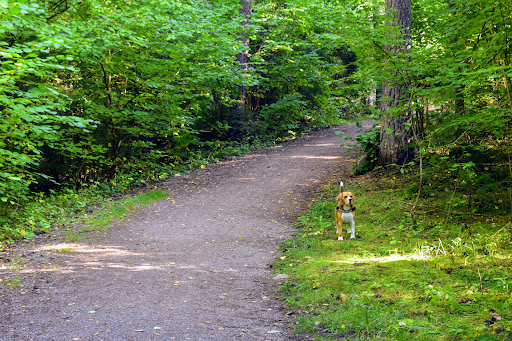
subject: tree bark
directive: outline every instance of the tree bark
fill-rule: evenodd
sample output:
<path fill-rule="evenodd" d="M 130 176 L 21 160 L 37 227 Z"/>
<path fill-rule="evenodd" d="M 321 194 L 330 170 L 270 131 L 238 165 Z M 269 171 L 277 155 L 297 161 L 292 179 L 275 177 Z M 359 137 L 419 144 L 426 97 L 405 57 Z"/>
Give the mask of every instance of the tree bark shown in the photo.
<path fill-rule="evenodd" d="M 393 16 L 393 21 L 388 25 L 400 27 L 401 42 L 393 45 L 388 45 L 385 47 L 390 55 L 398 54 L 402 54 L 401 65 L 395 72 L 392 80 L 383 84 L 382 89 L 382 99 L 380 103 L 382 115 L 381 136 L 381 141 L 378 162 L 379 165 L 396 164 L 402 165 L 413 160 L 414 156 L 414 150 L 410 145 L 413 139 L 413 133 L 411 125 L 411 113 L 409 108 L 401 109 L 397 112 L 389 109 L 404 107 L 408 100 L 407 96 L 410 88 L 410 83 L 405 72 L 401 68 L 405 67 L 410 61 L 408 53 L 412 45 L 411 36 L 412 14 L 412 4 L 411 0 L 386 0 L 386 6 Z"/>

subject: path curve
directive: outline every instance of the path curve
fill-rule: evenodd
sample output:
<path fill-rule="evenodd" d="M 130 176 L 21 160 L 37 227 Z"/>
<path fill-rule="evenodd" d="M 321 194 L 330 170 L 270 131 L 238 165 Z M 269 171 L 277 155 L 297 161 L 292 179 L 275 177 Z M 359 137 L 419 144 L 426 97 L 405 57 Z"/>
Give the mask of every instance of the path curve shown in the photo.
<path fill-rule="evenodd" d="M 354 123 L 339 127 L 318 131 L 309 136 L 258 151 L 252 154 L 217 163 L 178 181 L 172 181 L 159 185 L 170 196 L 138 211 L 123 221 L 108 228 L 107 233 L 98 233 L 84 241 L 72 243 L 49 237 L 40 238 L 17 246 L 17 255 L 7 249 L 0 260 L 0 278 L 13 277 L 17 271 L 22 284 L 19 288 L 8 288 L 0 283 L 0 340 L 298 340 L 304 336 L 292 335 L 291 318 L 287 317 L 285 305 L 274 296 L 278 286 L 271 280 L 274 275 L 270 266 L 279 254 L 279 244 L 292 236 L 294 232 L 290 225 L 309 205 L 315 192 L 327 183 L 338 181 L 348 170 L 348 165 L 353 161 L 340 146 L 341 141 L 335 130 L 354 137 L 360 129 Z M 9 259 L 19 256 L 18 269 L 9 268 Z M 373 121 L 363 121 L 363 129 L 371 128 Z M 52 252 L 65 248 L 70 252 Z"/>

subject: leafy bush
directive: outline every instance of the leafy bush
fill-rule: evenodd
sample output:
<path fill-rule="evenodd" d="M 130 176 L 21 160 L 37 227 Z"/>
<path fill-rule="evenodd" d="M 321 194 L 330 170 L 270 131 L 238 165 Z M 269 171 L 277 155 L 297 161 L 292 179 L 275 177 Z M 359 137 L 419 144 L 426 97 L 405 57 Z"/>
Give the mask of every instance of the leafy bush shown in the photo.
<path fill-rule="evenodd" d="M 380 147 L 380 128 L 378 125 L 374 125 L 371 129 L 367 130 L 364 134 L 358 134 L 356 138 L 364 154 L 362 158 L 359 163 L 354 166 L 354 170 L 356 174 L 363 174 L 374 169 L 377 164 L 377 160 Z"/>

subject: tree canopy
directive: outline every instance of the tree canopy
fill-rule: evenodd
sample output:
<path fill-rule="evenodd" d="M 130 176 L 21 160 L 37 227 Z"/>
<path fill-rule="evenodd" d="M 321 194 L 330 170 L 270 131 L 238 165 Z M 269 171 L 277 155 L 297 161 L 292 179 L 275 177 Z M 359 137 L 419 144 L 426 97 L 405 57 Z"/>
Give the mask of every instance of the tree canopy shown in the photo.
<path fill-rule="evenodd" d="M 327 0 L 254 1 L 250 20 L 241 10 L 241 1 L 143 0 L 139 1 L 65 0 L 46 1 L 0 0 L 0 209 L 2 230 L 12 232 L 10 226 L 24 204 L 44 193 L 59 189 L 102 185 L 112 191 L 124 190 L 145 182 L 160 180 L 185 169 L 237 152 L 241 145 L 292 137 L 300 132 L 334 123 L 347 116 L 379 115 L 379 107 L 367 105 L 365 99 L 376 89 L 381 101 L 380 84 L 388 83 L 393 88 L 407 81 L 408 89 L 402 100 L 387 111 L 393 115 L 409 111 L 407 124 L 418 138 L 409 146 L 419 151 L 416 155 L 442 168 L 473 175 L 469 182 L 476 181 L 483 166 L 502 187 L 512 176 L 511 115 L 511 47 L 512 5 L 506 0 L 423 0 L 414 2 L 412 10 L 411 45 L 407 58 L 385 47 L 400 44 L 400 27 L 388 25 L 390 12 L 383 1 Z M 237 134 L 231 130 L 233 109 L 242 97 L 245 101 Z M 248 50 L 248 64 L 242 69 L 236 56 Z M 369 153 L 376 152 L 375 144 L 367 144 Z"/>

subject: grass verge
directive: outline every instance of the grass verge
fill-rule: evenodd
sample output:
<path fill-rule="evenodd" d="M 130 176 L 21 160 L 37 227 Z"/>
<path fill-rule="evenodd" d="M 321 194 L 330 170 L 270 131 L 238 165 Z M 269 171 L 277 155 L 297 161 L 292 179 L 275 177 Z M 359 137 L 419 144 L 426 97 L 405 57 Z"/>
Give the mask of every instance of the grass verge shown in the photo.
<path fill-rule="evenodd" d="M 356 176 L 346 183 L 347 189 L 356 194 L 356 240 L 336 241 L 333 213 L 338 187 L 329 187 L 306 214 L 299 219 L 297 237 L 282 244 L 283 255 L 274 266 L 276 271 L 289 275 L 290 279 L 282 284 L 281 288 L 296 317 L 297 331 L 315 334 L 319 340 L 347 339 L 356 340 L 512 340 L 512 226 L 507 217 L 495 215 L 488 211 L 473 213 L 455 210 L 451 205 L 453 194 L 448 192 L 424 199 L 413 221 L 408 212 L 414 200 L 408 199 L 407 179 L 390 177 L 376 179 Z"/>
<path fill-rule="evenodd" d="M 85 214 L 80 217 L 81 229 L 71 229 L 65 232 L 67 239 L 71 241 L 77 241 L 82 239 L 84 233 L 94 230 L 104 231 L 113 221 L 118 221 L 124 219 L 133 209 L 146 206 L 152 202 L 168 197 L 161 189 L 144 192 L 135 196 L 125 197 L 116 201 L 105 201 L 99 209 L 91 214 Z"/>

